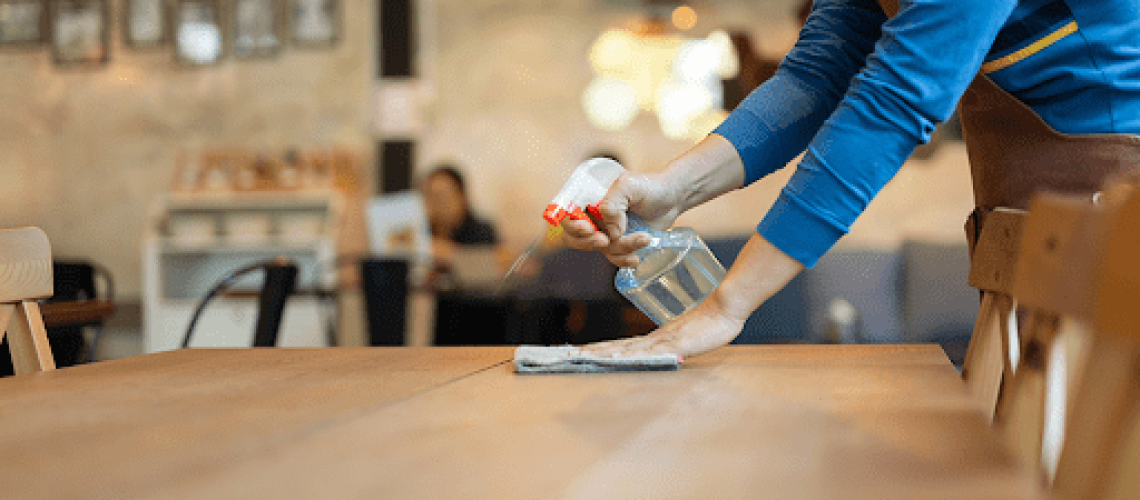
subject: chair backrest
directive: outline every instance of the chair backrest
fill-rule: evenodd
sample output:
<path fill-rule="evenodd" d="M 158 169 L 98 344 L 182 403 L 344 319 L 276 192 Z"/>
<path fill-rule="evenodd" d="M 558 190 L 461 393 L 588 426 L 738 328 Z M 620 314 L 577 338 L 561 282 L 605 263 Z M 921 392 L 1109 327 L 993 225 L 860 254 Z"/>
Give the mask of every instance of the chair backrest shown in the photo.
<path fill-rule="evenodd" d="M 1071 418 L 1065 431 L 1065 440 L 1054 484 L 1054 498 L 1140 498 L 1140 483 L 1135 468 L 1140 460 L 1140 360 L 1140 306 L 1136 303 L 1140 293 L 1140 193 L 1130 196 L 1106 216 L 1103 251 L 1094 256 L 1099 263 L 1092 288 L 1095 295 L 1090 302 L 1094 327 L 1085 365 L 1079 384 Z"/>
<path fill-rule="evenodd" d="M 275 347 L 286 301 L 294 293 L 299 269 L 292 259 L 282 256 L 277 258 L 256 262 L 233 271 L 212 287 L 198 303 L 191 317 L 182 341 L 181 347 L 186 348 L 190 346 L 195 327 L 207 305 L 217 296 L 227 290 L 241 277 L 256 270 L 265 270 L 265 278 L 259 297 L 259 307 L 253 342 L 254 347 Z"/>
<path fill-rule="evenodd" d="M 1082 370 L 1094 298 L 1093 285 L 1097 271 L 1101 227 L 1108 210 L 1077 197 L 1044 194 L 1035 197 L 1021 229 L 1020 247 L 1011 293 L 1025 313 L 1016 344 L 1008 346 L 1017 361 L 1011 379 L 1002 384 L 1002 395 L 995 410 L 994 424 L 1012 450 L 1028 465 L 1039 471 L 1047 481 L 1052 480 L 1063 440 L 1067 417 L 1071 412 L 1077 376 Z"/>
<path fill-rule="evenodd" d="M 364 296 L 368 337 L 367 341 L 369 346 L 397 346 L 407 343 L 406 335 L 409 288 L 408 281 L 411 263 L 406 259 L 365 258 L 360 261 L 361 288 Z"/>
<path fill-rule="evenodd" d="M 17 375 L 54 369 L 55 365 L 48 342 L 37 300 L 50 297 L 53 293 L 52 262 L 49 242 L 45 233 L 37 228 L 0 230 L 0 325 L 8 335 L 14 370 Z"/>
<path fill-rule="evenodd" d="M 259 305 L 253 343 L 254 347 L 276 347 L 285 306 L 288 299 L 295 291 L 299 270 L 296 264 L 290 261 L 266 267 L 264 282 L 259 297 Z"/>

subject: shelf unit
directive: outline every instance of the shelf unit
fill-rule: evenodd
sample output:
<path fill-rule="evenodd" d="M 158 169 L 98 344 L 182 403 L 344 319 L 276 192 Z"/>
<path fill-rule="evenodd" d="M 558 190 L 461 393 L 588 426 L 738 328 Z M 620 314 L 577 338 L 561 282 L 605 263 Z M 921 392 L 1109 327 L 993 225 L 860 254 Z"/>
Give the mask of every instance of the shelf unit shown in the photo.
<path fill-rule="evenodd" d="M 330 269 L 335 258 L 343 201 L 333 189 L 273 192 L 171 193 L 162 197 L 151 215 L 150 229 L 143 246 L 144 286 L 144 346 L 146 353 L 179 348 L 193 311 L 208 290 L 235 269 L 258 261 L 283 256 L 291 258 L 299 264 L 298 290 L 333 290 L 337 275 Z M 215 298 L 203 313 L 194 331 L 193 347 L 247 347 L 251 345 L 257 313 L 257 298 L 253 293 L 238 293 Z M 310 294 L 299 294 L 290 298 L 284 313 L 278 340 L 278 346 L 312 347 L 329 345 L 326 324 L 329 313 L 318 298 Z M 263 274 L 255 271 L 237 281 L 232 288 L 234 292 L 255 292 L 260 290 Z"/>

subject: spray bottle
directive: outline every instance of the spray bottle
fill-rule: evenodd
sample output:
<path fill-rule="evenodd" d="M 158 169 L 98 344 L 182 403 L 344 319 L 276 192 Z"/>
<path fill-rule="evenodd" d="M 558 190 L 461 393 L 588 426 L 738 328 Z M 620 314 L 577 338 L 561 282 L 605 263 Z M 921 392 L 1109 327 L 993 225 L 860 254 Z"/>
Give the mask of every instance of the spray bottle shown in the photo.
<path fill-rule="evenodd" d="M 727 272 L 696 233 L 691 228 L 676 228 L 666 231 L 659 231 L 651 227 L 635 214 L 628 212 L 627 234 L 646 231 L 652 237 L 649 245 L 633 252 L 640 260 L 636 267 L 619 269 L 615 278 L 615 288 L 659 326 L 665 324 L 705 299 L 722 280 Z M 543 218 L 552 225 L 558 225 L 565 217 L 574 220 L 589 220 L 599 229 L 597 222 L 602 220 L 598 204 L 624 170 L 620 164 L 609 158 L 594 158 L 580 164 L 558 194 L 543 212 Z"/>

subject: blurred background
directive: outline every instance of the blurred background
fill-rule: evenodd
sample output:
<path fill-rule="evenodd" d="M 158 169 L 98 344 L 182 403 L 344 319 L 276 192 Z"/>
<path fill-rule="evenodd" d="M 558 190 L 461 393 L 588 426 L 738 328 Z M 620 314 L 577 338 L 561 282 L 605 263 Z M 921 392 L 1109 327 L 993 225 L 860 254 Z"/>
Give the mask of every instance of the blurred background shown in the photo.
<path fill-rule="evenodd" d="M 70 302 L 100 299 L 104 307 L 83 320 L 59 319 L 72 332 L 53 334 L 53 345 L 71 337 L 76 363 L 178 347 L 197 309 L 203 308 L 192 345 L 250 345 L 263 279 L 254 273 L 240 277 L 208 307 L 201 306 L 212 289 L 244 265 L 283 256 L 300 268 L 276 344 L 305 346 L 458 343 L 580 342 L 646 331 L 651 325 L 612 290 L 613 268 L 598 257 L 561 249 L 539 216 L 577 164 L 592 156 L 613 156 L 633 172 L 658 171 L 715 127 L 746 93 L 768 77 L 794 41 L 807 7 L 801 0 L 163 0 L 0 0 L 0 227 L 38 225 L 48 233 L 57 261 L 77 266 L 79 279 L 57 270 L 57 291 Z M 972 206 L 965 149 L 949 125 L 919 149 L 831 254 L 753 316 L 739 342 L 942 342 L 955 359 L 972 326 L 977 297 L 965 284 L 967 260 L 961 226 Z M 678 224 L 695 228 L 727 267 L 790 175 L 789 168 L 683 215 Z M 440 222 L 423 180 L 443 165 L 461 174 L 443 200 L 463 200 L 458 221 Z M 504 285 L 501 276 L 529 247 L 537 249 Z"/>

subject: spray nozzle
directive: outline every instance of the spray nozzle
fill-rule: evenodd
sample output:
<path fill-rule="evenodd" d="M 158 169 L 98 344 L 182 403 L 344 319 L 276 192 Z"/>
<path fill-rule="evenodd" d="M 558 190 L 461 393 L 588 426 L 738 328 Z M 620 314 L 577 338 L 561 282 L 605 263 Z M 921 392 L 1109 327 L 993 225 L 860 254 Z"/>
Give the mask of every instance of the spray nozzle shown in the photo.
<path fill-rule="evenodd" d="M 542 216 L 550 225 L 557 225 L 568 216 L 571 220 L 590 220 L 596 224 L 590 217 L 600 221 L 601 215 L 597 205 L 625 169 L 617 162 L 608 158 L 594 158 L 584 162 L 577 167 L 561 190 L 543 212 Z"/>

